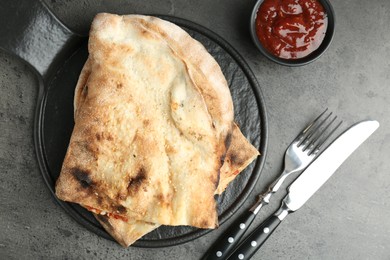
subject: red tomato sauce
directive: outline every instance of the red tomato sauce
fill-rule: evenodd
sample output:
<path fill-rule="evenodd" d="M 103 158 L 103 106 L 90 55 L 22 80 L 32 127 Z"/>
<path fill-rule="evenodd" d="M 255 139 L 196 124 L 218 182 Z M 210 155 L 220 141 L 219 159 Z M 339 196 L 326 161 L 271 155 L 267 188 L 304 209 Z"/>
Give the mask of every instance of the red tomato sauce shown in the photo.
<path fill-rule="evenodd" d="M 107 215 L 108 217 L 112 217 L 116 219 L 119 219 L 125 222 L 128 222 L 128 219 L 125 217 L 111 213 L 107 213 L 103 215 Z M 89 206 L 85 206 L 88 210 L 92 212 L 97 214 L 101 214 L 103 212 L 100 210 Z"/>
<path fill-rule="evenodd" d="M 288 59 L 296 59 L 304 57 L 308 55 L 318 48 L 324 39 L 327 26 L 327 17 L 323 7 L 317 0 L 264 0 L 257 12 L 256 23 L 256 32 L 259 39 L 263 46 L 271 53 L 281 58 Z"/>

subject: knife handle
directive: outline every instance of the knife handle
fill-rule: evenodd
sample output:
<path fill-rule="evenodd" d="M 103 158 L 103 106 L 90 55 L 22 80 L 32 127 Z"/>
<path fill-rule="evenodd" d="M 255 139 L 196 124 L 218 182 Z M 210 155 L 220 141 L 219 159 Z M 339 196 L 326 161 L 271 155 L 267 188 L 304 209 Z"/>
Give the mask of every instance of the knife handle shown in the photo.
<path fill-rule="evenodd" d="M 249 259 L 259 250 L 262 245 L 270 236 L 273 232 L 283 220 L 286 216 L 292 212 L 285 203 L 283 200 L 281 207 L 272 216 L 267 219 L 258 227 L 254 229 L 250 235 L 241 243 L 235 248 L 233 254 L 227 259 L 238 259 L 240 260 L 245 259 Z"/>
<path fill-rule="evenodd" d="M 228 259 L 249 259 L 259 250 L 262 245 L 270 236 L 277 227 L 282 221 L 277 216 L 273 215 L 263 222 L 263 224 L 258 227 L 242 242 Z"/>
<path fill-rule="evenodd" d="M 202 259 L 206 260 L 210 260 L 225 259 L 229 256 L 229 254 L 232 250 L 237 244 L 240 239 L 244 234 L 255 218 L 256 214 L 251 211 L 247 211 L 239 217 L 218 239 L 214 244 L 207 252 Z"/>

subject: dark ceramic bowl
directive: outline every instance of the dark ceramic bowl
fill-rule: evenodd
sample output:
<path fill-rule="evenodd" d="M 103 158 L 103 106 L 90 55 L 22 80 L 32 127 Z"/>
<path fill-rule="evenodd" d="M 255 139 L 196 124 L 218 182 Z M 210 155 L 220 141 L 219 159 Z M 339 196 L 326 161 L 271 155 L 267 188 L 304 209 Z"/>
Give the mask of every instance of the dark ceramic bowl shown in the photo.
<path fill-rule="evenodd" d="M 319 47 L 314 51 L 308 55 L 302 58 L 296 59 L 284 59 L 277 56 L 273 54 L 263 47 L 262 43 L 259 40 L 256 33 L 256 25 L 255 23 L 257 15 L 257 12 L 264 0 L 258 0 L 255 5 L 252 12 L 250 22 L 250 30 L 252 39 L 255 45 L 265 57 L 279 64 L 287 66 L 300 66 L 305 65 L 312 62 L 320 57 L 327 49 L 332 41 L 335 29 L 335 16 L 333 8 L 328 0 L 318 0 L 319 2 L 324 8 L 327 15 L 328 23 L 327 28 L 324 39 Z"/>

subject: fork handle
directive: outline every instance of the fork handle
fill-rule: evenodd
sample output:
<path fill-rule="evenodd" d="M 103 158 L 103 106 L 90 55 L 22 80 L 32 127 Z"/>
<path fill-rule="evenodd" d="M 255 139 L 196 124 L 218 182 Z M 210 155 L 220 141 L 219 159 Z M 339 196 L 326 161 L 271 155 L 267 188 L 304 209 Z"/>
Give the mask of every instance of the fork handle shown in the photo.
<path fill-rule="evenodd" d="M 226 259 L 232 251 L 232 250 L 237 244 L 244 234 L 255 218 L 256 214 L 249 210 L 243 214 L 223 233 L 217 240 L 214 244 L 201 259 L 208 260 Z"/>
<path fill-rule="evenodd" d="M 234 250 L 234 251 L 228 259 L 228 260 L 237 259 L 243 260 L 244 259 L 250 259 L 260 248 L 273 232 L 285 218 L 288 215 L 292 212 L 284 202 L 283 202 L 280 208 L 272 215 L 267 219 L 259 226 L 252 231 Z"/>
<path fill-rule="evenodd" d="M 277 216 L 273 215 L 263 222 L 263 224 L 258 227 L 242 242 L 228 259 L 228 260 L 233 259 L 250 259 L 260 248 L 263 244 L 270 236 L 277 227 L 278 227 L 282 220 L 281 220 Z"/>

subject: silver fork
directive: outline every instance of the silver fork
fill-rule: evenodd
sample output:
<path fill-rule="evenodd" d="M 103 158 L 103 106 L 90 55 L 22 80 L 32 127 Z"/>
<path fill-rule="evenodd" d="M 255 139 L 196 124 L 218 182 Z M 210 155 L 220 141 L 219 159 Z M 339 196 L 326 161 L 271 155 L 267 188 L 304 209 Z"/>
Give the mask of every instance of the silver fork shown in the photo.
<path fill-rule="evenodd" d="M 284 159 L 284 169 L 280 176 L 271 184 L 266 192 L 258 196 L 258 201 L 254 204 L 250 210 L 256 214 L 258 213 L 263 206 L 268 204 L 272 195 L 278 190 L 289 175 L 304 169 L 311 163 L 318 154 L 324 144 L 338 127 L 339 127 L 342 122 L 340 121 L 325 137 L 324 135 L 329 128 L 336 120 L 338 116 L 334 116 L 325 127 L 321 128 L 332 115 L 332 111 L 321 121 L 319 121 L 327 111 L 329 109 L 326 109 L 298 135 L 295 139 L 289 146 L 286 151 Z"/>
<path fill-rule="evenodd" d="M 330 113 L 322 119 L 328 110 L 326 109 L 298 135 L 295 139 L 289 146 L 286 151 L 284 161 L 284 169 L 281 174 L 269 187 L 267 191 L 258 196 L 258 199 L 254 205 L 234 222 L 219 238 L 203 257 L 203 259 L 226 259 L 245 232 L 251 224 L 262 207 L 270 202 L 270 199 L 274 193 L 278 191 L 288 176 L 304 169 L 310 164 L 322 149 L 323 145 L 340 125 L 341 122 L 331 129 L 329 128 L 336 120 L 337 116 L 332 117 L 332 113 Z"/>

